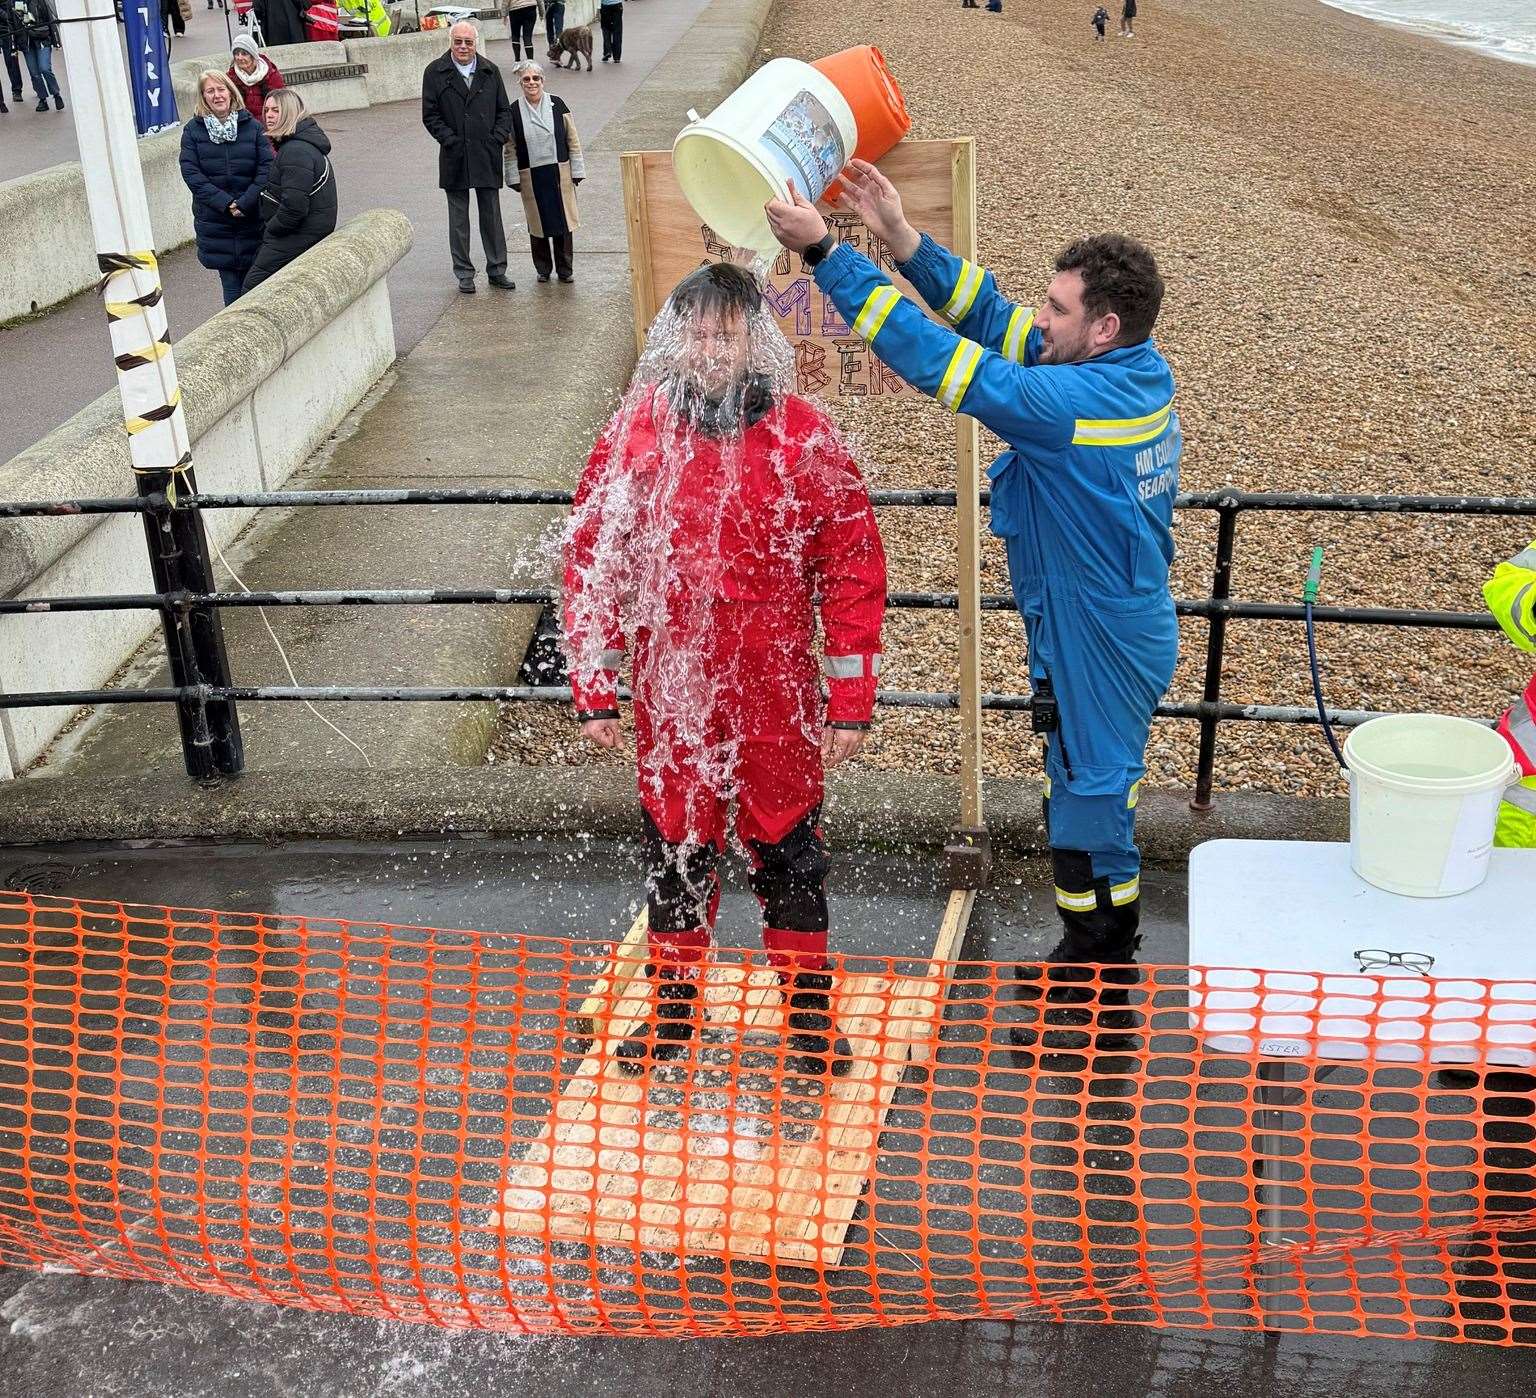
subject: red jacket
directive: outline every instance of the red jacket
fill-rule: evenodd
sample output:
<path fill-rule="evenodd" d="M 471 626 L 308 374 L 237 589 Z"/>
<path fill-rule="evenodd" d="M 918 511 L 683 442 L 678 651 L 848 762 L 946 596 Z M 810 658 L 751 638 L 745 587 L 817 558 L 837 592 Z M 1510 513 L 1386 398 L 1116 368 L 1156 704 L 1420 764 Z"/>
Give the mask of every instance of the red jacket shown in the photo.
<path fill-rule="evenodd" d="M 815 596 L 820 598 L 829 722 L 864 723 L 871 719 L 878 680 L 887 573 L 882 544 L 862 478 L 825 414 L 804 399 L 787 397 L 722 453 L 720 442 L 697 433 L 675 483 L 659 472 L 658 436 L 672 431 L 670 410 L 659 395 L 635 411 L 626 442 L 615 443 L 622 413 L 599 439 L 580 482 L 565 546 L 564 615 L 567 652 L 577 710 L 586 714 L 614 709 L 626 630 L 636 638 L 636 702 L 647 703 L 651 626 L 664 617 L 672 635 L 706 625 L 703 665 L 728 667 L 751 688 L 814 687 Z"/>
<path fill-rule="evenodd" d="M 265 129 L 263 121 L 263 106 L 267 94 L 286 86 L 283 76 L 269 57 L 262 53 L 261 57 L 267 62 L 267 70 L 262 79 L 254 83 L 249 83 L 233 63 L 226 73 L 243 97 L 246 108 L 256 120 Z"/>

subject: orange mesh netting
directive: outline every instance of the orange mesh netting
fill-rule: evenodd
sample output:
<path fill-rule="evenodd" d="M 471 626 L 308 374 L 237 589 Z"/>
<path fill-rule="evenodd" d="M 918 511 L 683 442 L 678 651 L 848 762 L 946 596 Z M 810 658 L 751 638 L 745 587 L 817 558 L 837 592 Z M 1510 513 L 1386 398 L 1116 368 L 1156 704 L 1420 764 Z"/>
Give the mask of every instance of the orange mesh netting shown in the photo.
<path fill-rule="evenodd" d="M 701 973 L 707 1018 L 689 1056 L 629 1078 L 613 1062 L 613 1043 L 653 1010 L 648 977 L 622 978 L 612 943 L 108 904 L 0 893 L 0 1261 L 161 1282 L 286 1305 L 483 1329 L 690 1336 L 885 1325 L 935 1318 L 1014 1317 L 1536 1344 L 1536 1174 L 1531 1111 L 1536 986 L 1144 967 L 1136 971 L 844 958 L 835 967 L 838 1023 L 855 1053 L 844 1078 L 811 1078 L 784 1063 L 782 999 L 774 972 L 744 952 L 717 952 Z M 1484 1066 L 1451 1080 L 1425 1060 L 1425 1045 Z"/>

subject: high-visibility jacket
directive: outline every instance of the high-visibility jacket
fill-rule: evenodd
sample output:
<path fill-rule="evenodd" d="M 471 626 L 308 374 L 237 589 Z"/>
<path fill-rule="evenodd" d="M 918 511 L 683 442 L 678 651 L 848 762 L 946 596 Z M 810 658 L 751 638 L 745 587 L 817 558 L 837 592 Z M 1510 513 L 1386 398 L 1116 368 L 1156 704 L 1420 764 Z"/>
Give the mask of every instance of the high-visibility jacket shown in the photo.
<path fill-rule="evenodd" d="M 1498 730 L 1511 746 L 1522 778 L 1506 790 L 1499 812 L 1495 843 L 1501 847 L 1536 848 L 1536 675 L 1500 721 Z M 1536 540 L 1524 551 L 1499 565 L 1483 589 L 1485 601 L 1504 632 L 1521 651 L 1536 652 Z"/>
<path fill-rule="evenodd" d="M 392 23 L 389 14 L 381 0 L 337 0 L 338 7 L 355 19 L 367 22 L 374 36 L 379 37 L 388 37 L 392 31 Z"/>
<path fill-rule="evenodd" d="M 1000 295 L 990 274 L 924 236 L 916 253 L 898 269 L 952 329 L 929 320 L 867 257 L 841 244 L 817 266 L 814 277 L 854 330 L 900 377 L 952 410 L 974 416 L 1009 445 L 990 468 L 992 532 L 1007 542 L 1012 587 L 1026 627 L 1033 680 L 1050 679 L 1058 702 L 1063 768 L 1049 773 L 1054 784 L 1084 797 L 1125 794 L 1141 776 L 1152 715 L 1173 676 L 1179 631 L 1168 579 L 1174 548 L 1171 528 L 1182 440 L 1170 367 L 1150 340 L 1112 350 L 1081 363 L 1040 364 L 1041 337 L 1030 309 Z"/>

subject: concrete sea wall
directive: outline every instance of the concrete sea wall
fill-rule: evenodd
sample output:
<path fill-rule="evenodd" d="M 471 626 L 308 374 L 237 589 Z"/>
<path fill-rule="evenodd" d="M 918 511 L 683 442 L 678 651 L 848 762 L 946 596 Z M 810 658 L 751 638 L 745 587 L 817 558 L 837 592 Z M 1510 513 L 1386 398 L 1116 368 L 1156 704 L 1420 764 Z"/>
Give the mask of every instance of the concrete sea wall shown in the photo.
<path fill-rule="evenodd" d="M 338 424 L 394 361 L 395 347 L 386 275 L 411 246 L 410 223 L 396 210 L 376 210 L 360 215 L 268 281 L 176 342 L 176 360 L 199 485 L 210 492 L 278 489 Z M 60 596 L 153 590 L 140 517 L 129 514 L 0 521 L 0 596 Z M 157 614 L 145 610 L 59 615 L 44 614 L 0 616 L 0 689 L 12 692 L 100 687 L 158 625 Z M 63 499 L 131 494 L 131 461 L 117 394 L 113 389 L 0 469 L 0 499 Z M 66 707 L 0 711 L 0 779 L 31 762 L 73 716 Z M 210 533 L 222 545 L 249 522 L 249 511 L 219 511 L 206 516 Z"/>

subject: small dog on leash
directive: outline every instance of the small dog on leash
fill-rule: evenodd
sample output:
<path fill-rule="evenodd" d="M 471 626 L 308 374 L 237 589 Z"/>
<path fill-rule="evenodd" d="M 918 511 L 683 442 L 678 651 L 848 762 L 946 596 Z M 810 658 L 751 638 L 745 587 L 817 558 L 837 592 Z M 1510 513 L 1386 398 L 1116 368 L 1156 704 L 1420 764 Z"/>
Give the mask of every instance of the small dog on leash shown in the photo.
<path fill-rule="evenodd" d="M 558 67 L 566 67 L 572 70 L 579 70 L 581 57 L 585 57 L 587 71 L 592 71 L 592 38 L 589 25 L 563 30 L 559 38 L 549 49 L 547 57 Z M 569 56 L 569 64 L 563 61 Z"/>

